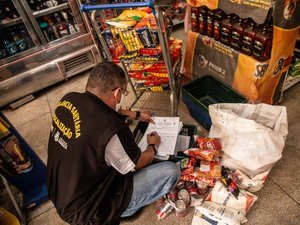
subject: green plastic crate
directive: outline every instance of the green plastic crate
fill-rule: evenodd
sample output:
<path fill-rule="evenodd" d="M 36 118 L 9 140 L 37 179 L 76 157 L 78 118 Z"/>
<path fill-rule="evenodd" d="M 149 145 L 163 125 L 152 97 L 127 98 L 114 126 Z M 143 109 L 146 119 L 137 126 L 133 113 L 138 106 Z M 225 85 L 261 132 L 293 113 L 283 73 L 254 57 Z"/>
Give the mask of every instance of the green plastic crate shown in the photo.
<path fill-rule="evenodd" d="M 182 91 L 183 93 L 182 97 L 183 101 L 187 106 L 191 114 L 205 129 L 209 130 L 211 126 L 211 121 L 208 110 L 209 105 L 217 103 L 241 103 L 246 102 L 245 98 L 226 84 L 218 80 L 211 76 L 204 76 L 204 77 L 197 79 L 182 87 Z"/>

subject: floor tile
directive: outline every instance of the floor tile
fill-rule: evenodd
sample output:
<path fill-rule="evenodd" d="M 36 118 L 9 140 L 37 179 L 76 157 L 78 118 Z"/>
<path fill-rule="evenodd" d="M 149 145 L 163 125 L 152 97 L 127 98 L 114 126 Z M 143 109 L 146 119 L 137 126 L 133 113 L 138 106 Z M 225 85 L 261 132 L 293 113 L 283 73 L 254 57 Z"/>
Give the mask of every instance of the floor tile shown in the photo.
<path fill-rule="evenodd" d="M 258 199 L 257 201 L 250 210 L 247 216 L 248 221 L 247 225 L 300 225 L 300 206 L 281 190 L 275 183 L 268 179 L 265 186 L 261 191 L 257 193 Z"/>
<path fill-rule="evenodd" d="M 47 151 L 49 132 L 50 132 L 51 120 L 50 114 L 48 111 L 48 113 L 36 118 L 33 120 L 16 127 L 15 127 L 17 130 L 26 141 L 42 160 L 45 164 L 47 160 Z"/>
<path fill-rule="evenodd" d="M 33 219 L 28 222 L 28 225 L 67 225 L 68 223 L 63 222 L 56 212 L 56 210 L 55 208 L 51 208 L 51 209 Z"/>
<path fill-rule="evenodd" d="M 13 126 L 17 127 L 23 124 L 33 120 L 36 118 L 41 116 L 50 112 L 50 111 L 46 95 L 42 94 L 38 96 L 33 100 L 22 106 L 18 108 L 13 110 L 7 109 L 5 109 L 2 111 L 7 118 L 12 124 Z"/>

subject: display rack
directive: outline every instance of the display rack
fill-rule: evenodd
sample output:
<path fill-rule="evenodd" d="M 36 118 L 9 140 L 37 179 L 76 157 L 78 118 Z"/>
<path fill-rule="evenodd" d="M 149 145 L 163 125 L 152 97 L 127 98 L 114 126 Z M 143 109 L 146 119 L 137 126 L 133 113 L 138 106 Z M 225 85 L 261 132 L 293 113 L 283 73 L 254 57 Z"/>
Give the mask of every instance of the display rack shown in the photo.
<path fill-rule="evenodd" d="M 170 112 L 173 116 L 177 114 L 177 110 L 181 78 L 179 73 L 181 58 L 181 42 L 170 37 L 172 26 L 169 18 L 164 16 L 160 6 L 156 5 L 154 6 L 152 0 L 145 2 L 119 3 L 113 4 L 81 5 L 81 11 L 88 13 L 93 28 L 102 46 L 108 60 L 121 65 L 129 81 L 135 99 L 129 108 L 144 109 L 166 112 Z M 132 25 L 133 20 L 123 19 L 122 14 L 127 8 L 147 7 L 147 12 L 141 12 L 142 16 Z M 118 20 L 111 19 L 121 15 Z M 127 24 L 131 25 L 120 25 L 120 23 Z"/>

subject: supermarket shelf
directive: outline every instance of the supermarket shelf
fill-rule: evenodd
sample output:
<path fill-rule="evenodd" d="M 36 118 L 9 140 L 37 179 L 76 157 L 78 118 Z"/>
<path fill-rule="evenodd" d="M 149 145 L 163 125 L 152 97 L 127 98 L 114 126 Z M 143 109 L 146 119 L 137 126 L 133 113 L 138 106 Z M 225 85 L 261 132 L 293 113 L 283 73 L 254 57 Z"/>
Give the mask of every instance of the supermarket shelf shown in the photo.
<path fill-rule="evenodd" d="M 298 77 L 297 77 L 293 79 L 290 81 L 285 82 L 283 89 L 283 91 L 285 91 L 289 89 L 289 88 L 293 86 L 299 82 L 300 82 L 300 76 Z"/>
<path fill-rule="evenodd" d="M 172 19 L 173 25 L 174 26 L 181 24 L 185 23 L 184 22 L 184 20 L 180 20 L 175 18 L 176 19 Z"/>
<path fill-rule="evenodd" d="M 33 14 L 35 17 L 39 17 L 53 13 L 59 11 L 66 9 L 70 7 L 69 4 L 70 3 L 64 3 L 53 7 L 38 11 L 34 12 L 33 13 Z"/>
<path fill-rule="evenodd" d="M 23 18 L 19 17 L 13 20 L 8 21 L 8 22 L 3 24 L 2 22 L 0 25 L 0 29 L 6 28 L 12 26 L 22 23 L 22 19 Z"/>

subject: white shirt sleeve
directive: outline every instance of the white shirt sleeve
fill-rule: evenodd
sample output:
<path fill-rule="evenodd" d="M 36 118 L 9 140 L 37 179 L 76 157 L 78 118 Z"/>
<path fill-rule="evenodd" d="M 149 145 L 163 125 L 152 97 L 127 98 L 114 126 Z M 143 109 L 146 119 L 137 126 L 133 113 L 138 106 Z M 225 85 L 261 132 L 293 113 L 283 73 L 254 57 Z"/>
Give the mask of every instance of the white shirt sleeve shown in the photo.
<path fill-rule="evenodd" d="M 106 147 L 105 154 L 105 160 L 107 164 L 107 165 L 112 166 L 118 171 L 122 174 L 125 174 L 131 171 L 135 171 L 135 164 L 130 158 L 127 154 L 117 134 L 115 134 L 110 140 L 107 145 Z"/>

